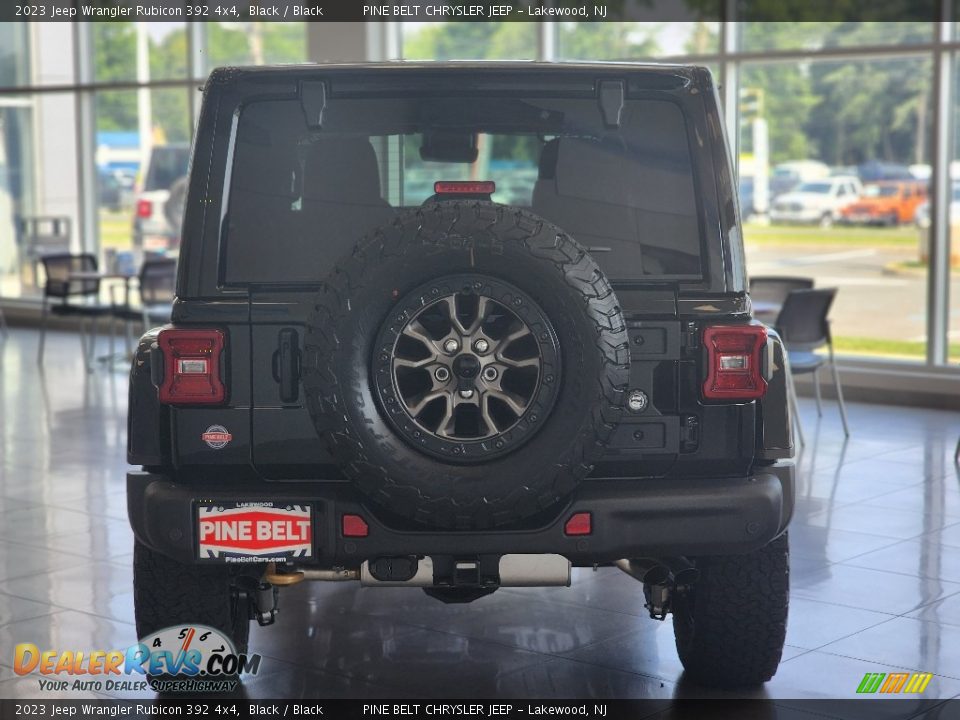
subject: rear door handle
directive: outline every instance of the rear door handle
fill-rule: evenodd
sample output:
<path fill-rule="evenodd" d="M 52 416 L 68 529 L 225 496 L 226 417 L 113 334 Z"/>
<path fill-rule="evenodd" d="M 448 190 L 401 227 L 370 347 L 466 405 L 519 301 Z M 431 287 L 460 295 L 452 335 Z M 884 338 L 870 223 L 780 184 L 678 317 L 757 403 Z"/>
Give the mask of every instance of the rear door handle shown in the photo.
<path fill-rule="evenodd" d="M 278 347 L 273 356 L 273 372 L 274 378 L 279 384 L 279 393 L 281 401 L 287 403 L 295 402 L 298 398 L 299 392 L 300 360 L 299 339 L 297 331 L 291 328 L 284 328 L 279 332 L 278 341 Z"/>

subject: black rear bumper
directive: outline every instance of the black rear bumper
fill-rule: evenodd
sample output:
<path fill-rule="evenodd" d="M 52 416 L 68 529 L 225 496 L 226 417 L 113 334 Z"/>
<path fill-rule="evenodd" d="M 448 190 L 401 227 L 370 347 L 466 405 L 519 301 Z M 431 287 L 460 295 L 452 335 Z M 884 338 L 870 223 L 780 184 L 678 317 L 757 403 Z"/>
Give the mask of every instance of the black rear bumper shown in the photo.
<path fill-rule="evenodd" d="M 195 484 L 177 483 L 168 475 L 145 472 L 127 473 L 128 513 L 136 538 L 154 550 L 185 563 L 198 562 L 196 503 L 215 501 L 294 501 L 314 508 L 314 558 L 319 566 L 357 567 L 365 560 L 387 556 L 484 555 L 557 553 L 579 566 L 613 562 L 622 558 L 743 554 L 760 548 L 783 532 L 793 514 L 795 466 L 787 461 L 757 468 L 752 477 L 696 479 L 587 481 L 556 518 L 534 529 L 478 531 L 399 531 L 378 520 L 370 506 L 348 483 L 225 483 Z M 338 529 L 343 514 L 359 514 L 367 520 L 370 534 L 364 538 L 343 538 Z M 565 521 L 576 512 L 592 513 L 592 534 L 568 538 L 564 533 Z"/>

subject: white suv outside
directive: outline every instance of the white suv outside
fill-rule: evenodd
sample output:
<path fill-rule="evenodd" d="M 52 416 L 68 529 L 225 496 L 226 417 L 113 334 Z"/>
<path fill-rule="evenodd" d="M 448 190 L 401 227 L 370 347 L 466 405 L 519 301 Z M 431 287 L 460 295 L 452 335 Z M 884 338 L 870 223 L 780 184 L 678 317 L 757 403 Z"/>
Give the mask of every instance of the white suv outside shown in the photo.
<path fill-rule="evenodd" d="M 799 223 L 818 224 L 822 227 L 830 227 L 839 216 L 839 210 L 858 199 L 862 192 L 862 185 L 856 176 L 835 176 L 827 178 L 805 182 L 793 190 L 776 198 L 770 213 L 770 220 L 775 223 Z"/>
<path fill-rule="evenodd" d="M 146 169 L 142 173 L 134 200 L 133 235 L 134 248 L 148 252 L 163 253 L 179 249 L 180 223 L 182 219 L 182 194 L 171 203 L 176 207 L 166 207 L 171 199 L 171 191 L 176 187 L 183 187 L 188 168 L 190 148 L 187 143 L 173 143 L 153 147 Z"/>

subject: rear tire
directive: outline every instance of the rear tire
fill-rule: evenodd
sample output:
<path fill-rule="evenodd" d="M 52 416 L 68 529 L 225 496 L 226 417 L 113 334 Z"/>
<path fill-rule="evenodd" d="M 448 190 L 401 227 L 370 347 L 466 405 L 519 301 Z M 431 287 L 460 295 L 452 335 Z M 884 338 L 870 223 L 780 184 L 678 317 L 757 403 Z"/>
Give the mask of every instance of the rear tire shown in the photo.
<path fill-rule="evenodd" d="M 250 618 L 248 605 L 236 591 L 235 582 L 237 576 L 230 567 L 185 565 L 156 552 L 136 540 L 134 551 L 134 599 L 137 634 L 141 639 L 153 633 L 178 624 L 200 624 L 215 628 L 230 638 L 237 653 L 244 654 L 248 651 Z"/>
<path fill-rule="evenodd" d="M 694 561 L 701 576 L 691 589 L 674 600 L 673 618 L 678 654 L 687 674 L 700 685 L 723 688 L 737 688 L 759 685 L 771 679 L 777 670 L 785 641 L 789 594 L 789 552 L 787 535 L 783 534 L 763 548 L 749 555 L 706 557 Z"/>

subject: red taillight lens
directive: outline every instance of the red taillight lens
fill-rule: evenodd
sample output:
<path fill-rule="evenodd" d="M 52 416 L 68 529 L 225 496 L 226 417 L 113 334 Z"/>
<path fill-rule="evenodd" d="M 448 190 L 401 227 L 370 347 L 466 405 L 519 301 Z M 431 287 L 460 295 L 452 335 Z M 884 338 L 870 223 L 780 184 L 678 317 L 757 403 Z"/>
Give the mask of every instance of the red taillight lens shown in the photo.
<path fill-rule="evenodd" d="M 151 218 L 153 211 L 153 204 L 150 200 L 142 199 L 136 203 L 136 216 L 143 219 Z"/>
<path fill-rule="evenodd" d="M 740 326 L 716 326 L 706 328 L 703 336 L 707 359 L 707 377 L 703 385 L 703 398 L 713 400 L 749 400 L 761 398 L 768 388 L 762 372 L 762 357 L 767 343 L 767 332 L 764 326 L 744 325 Z"/>
<path fill-rule="evenodd" d="M 587 512 L 578 512 L 571 516 L 566 523 L 564 527 L 564 533 L 568 536 L 581 536 L 590 535 L 592 531 L 592 520 L 591 513 Z"/>
<path fill-rule="evenodd" d="M 160 331 L 158 339 L 158 345 L 163 357 L 164 376 L 159 388 L 159 398 L 162 403 L 180 405 L 220 404 L 224 401 L 226 393 L 220 370 L 221 358 L 224 346 L 224 334 L 218 329 L 189 330 L 173 328 Z"/>
<path fill-rule="evenodd" d="M 345 537 L 367 537 L 369 534 L 369 526 L 361 516 L 352 514 L 346 514 L 342 516 L 342 535 Z"/>
<path fill-rule="evenodd" d="M 496 185 L 494 181 L 437 181 L 434 185 L 434 192 L 437 194 L 466 194 L 470 195 L 485 194 L 490 194 L 494 193 L 496 189 Z"/>

